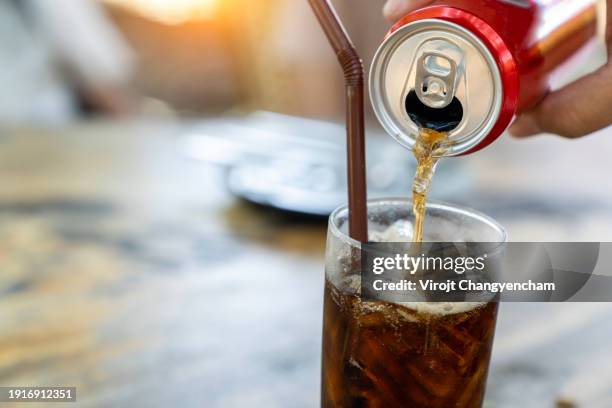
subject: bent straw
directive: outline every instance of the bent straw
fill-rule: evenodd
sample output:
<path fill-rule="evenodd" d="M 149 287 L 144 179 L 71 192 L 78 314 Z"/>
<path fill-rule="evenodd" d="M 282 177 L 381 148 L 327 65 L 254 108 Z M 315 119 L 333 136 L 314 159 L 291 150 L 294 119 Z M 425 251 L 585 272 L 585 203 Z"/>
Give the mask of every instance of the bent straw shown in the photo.
<path fill-rule="evenodd" d="M 367 242 L 368 237 L 367 228 L 367 200 L 365 154 L 364 105 L 364 73 L 362 61 L 357 52 L 329 0 L 308 0 L 339 61 L 344 73 L 346 92 L 346 116 L 347 140 L 349 234 L 352 238 L 360 242 Z"/>

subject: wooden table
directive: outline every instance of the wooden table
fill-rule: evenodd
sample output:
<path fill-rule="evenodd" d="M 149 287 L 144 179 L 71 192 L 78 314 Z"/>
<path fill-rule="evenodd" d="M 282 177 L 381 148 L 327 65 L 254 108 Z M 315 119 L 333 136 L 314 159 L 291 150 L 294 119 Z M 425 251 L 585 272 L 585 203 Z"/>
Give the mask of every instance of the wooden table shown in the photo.
<path fill-rule="evenodd" d="M 319 366 L 325 222 L 285 215 L 245 204 L 226 193 L 219 170 L 183 158 L 176 147 L 185 124 L 137 123 L 89 123 L 61 130 L 3 129 L 0 134 L 0 386 L 76 385 L 78 406 L 149 407 L 316 407 L 319 399 Z M 475 189 L 456 199 L 491 215 L 506 225 L 513 240 L 609 240 L 612 236 L 612 192 L 607 181 L 611 170 L 612 134 L 563 144 L 549 137 L 520 143 L 508 139 L 462 162 L 473 176 Z M 612 304 L 503 304 L 500 316 L 487 402 L 490 407 L 552 407 L 562 395 L 590 407 L 612 407 Z"/>

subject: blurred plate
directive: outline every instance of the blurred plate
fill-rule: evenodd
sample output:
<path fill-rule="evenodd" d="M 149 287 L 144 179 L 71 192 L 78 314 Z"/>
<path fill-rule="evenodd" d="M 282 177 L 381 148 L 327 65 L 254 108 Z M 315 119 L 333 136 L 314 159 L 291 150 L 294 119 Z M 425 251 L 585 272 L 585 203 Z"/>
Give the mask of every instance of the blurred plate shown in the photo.
<path fill-rule="evenodd" d="M 252 202 L 289 211 L 313 215 L 327 216 L 337 207 L 347 202 L 345 131 L 343 125 L 265 112 L 257 112 L 245 118 L 212 120 L 197 126 L 182 142 L 183 150 L 189 157 L 229 168 L 227 180 L 229 190 L 234 194 Z M 367 140 L 368 192 L 369 197 L 409 196 L 415 165 L 411 153 L 380 131 L 369 131 Z M 465 194 L 470 185 L 470 179 L 457 160 L 444 160 L 440 162 L 430 194 L 438 199 L 453 201 L 452 197 L 460 193 Z"/>

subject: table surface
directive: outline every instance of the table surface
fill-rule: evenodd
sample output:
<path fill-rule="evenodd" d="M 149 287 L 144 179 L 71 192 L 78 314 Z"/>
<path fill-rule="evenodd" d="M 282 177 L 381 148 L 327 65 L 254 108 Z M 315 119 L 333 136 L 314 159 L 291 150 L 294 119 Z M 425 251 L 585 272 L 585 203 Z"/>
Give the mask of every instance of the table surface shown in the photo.
<path fill-rule="evenodd" d="M 175 404 L 188 407 L 318 407 L 325 222 L 283 214 L 243 203 L 225 192 L 221 170 L 183 158 L 176 145 L 187 125 L 161 122 L 92 123 L 52 130 L 17 128 L 0 130 L 0 385 L 76 385 L 78 406 L 159 407 Z M 481 153 L 460 160 L 473 181 L 473 188 L 455 200 L 491 215 L 505 225 L 514 241 L 612 241 L 612 191 L 608 182 L 612 167 L 612 133 L 602 133 L 573 143 L 546 136 L 521 142 L 507 138 Z M 612 304 L 503 304 L 501 309 L 487 396 L 487 407 L 553 407 L 563 397 L 589 407 L 612 407 Z"/>

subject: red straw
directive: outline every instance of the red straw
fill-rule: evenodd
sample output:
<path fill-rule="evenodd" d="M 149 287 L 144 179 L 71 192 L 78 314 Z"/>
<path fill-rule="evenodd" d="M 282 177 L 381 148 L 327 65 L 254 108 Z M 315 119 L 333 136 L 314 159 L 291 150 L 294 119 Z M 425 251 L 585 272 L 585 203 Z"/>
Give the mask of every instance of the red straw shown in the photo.
<path fill-rule="evenodd" d="M 365 154 L 364 105 L 364 73 L 362 61 L 357 52 L 329 0 L 308 0 L 336 55 L 344 72 L 346 91 L 346 116 L 347 138 L 349 234 L 352 238 L 361 242 L 367 242 L 367 200 Z"/>

